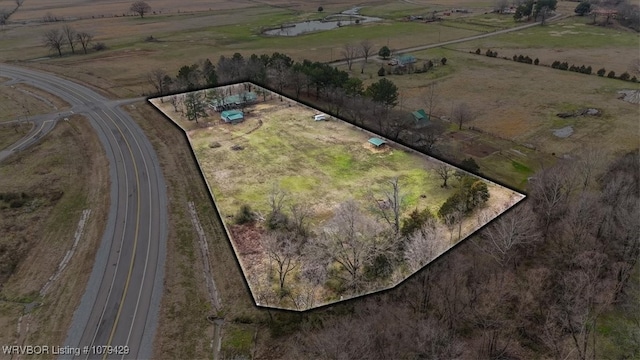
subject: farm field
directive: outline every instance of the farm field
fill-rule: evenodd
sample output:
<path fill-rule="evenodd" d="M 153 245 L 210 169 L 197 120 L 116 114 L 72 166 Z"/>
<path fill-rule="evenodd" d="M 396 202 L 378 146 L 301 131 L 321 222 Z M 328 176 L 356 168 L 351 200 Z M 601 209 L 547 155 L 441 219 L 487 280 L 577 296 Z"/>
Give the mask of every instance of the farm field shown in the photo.
<path fill-rule="evenodd" d="M 305 208 L 308 225 L 304 239 L 308 244 L 303 253 L 321 252 L 323 238 L 339 219 L 338 215 L 350 200 L 356 204 L 351 209 L 372 220 L 381 202 L 388 201 L 388 187 L 396 178 L 401 200 L 397 201 L 400 219 L 405 219 L 414 211 L 436 214 L 445 201 L 456 192 L 457 186 L 442 187 L 442 180 L 435 172 L 443 163 L 392 143 L 377 148 L 367 142 L 373 135 L 338 119 L 327 121 L 313 121 L 313 115 L 318 111 L 256 88 L 256 92 L 265 95 L 257 103 L 244 109 L 245 120 L 238 124 L 221 123 L 218 113 L 212 112 L 198 123 L 186 120 L 180 111 L 182 105 L 173 106 L 170 97 L 151 99 L 152 103 L 185 130 L 213 195 L 257 305 L 303 310 L 395 286 L 411 274 L 450 248 L 490 220 L 524 198 L 522 194 L 474 176 L 473 181 L 485 182 L 490 197 L 485 206 L 475 211 L 453 227 L 433 218 L 432 243 L 415 245 L 410 241 L 406 246 L 419 255 L 420 259 L 414 259 L 407 253 L 391 250 L 398 259 L 385 277 L 372 276 L 355 284 L 345 285 L 341 279 L 348 267 L 335 259 L 319 267 L 314 257 L 294 256 L 291 260 L 291 273 L 284 274 L 278 289 L 278 268 L 274 271 L 271 264 L 278 261 L 271 244 L 274 228 L 271 222 L 276 212 L 286 213 L 293 219 L 300 216 L 300 209 Z M 255 217 L 256 221 L 238 222 L 239 215 L 247 205 Z M 376 229 L 365 241 L 375 243 L 385 229 Z M 214 90 L 220 92 L 239 92 L 244 87 L 237 85 Z M 318 278 L 308 274 L 318 270 L 312 266 L 330 269 Z M 362 267 L 372 265 L 363 259 Z M 276 197 L 282 205 L 274 205 Z M 283 206 L 275 211 L 273 206 Z"/>
<path fill-rule="evenodd" d="M 527 178 L 545 164 L 553 164 L 557 158 L 579 156 L 581 151 L 595 139 L 601 144 L 606 144 L 600 151 L 609 156 L 638 147 L 637 129 L 638 105 L 621 100 L 619 91 L 640 89 L 637 83 L 549 68 L 551 58 L 540 57 L 541 65 L 537 66 L 511 61 L 512 54 L 521 54 L 536 58 L 539 53 L 552 53 L 552 49 L 529 49 L 525 50 L 500 48 L 498 58 L 490 58 L 482 54 L 487 48 L 483 47 L 481 56 L 466 51 L 442 48 L 411 53 L 421 62 L 432 59 L 436 61 L 443 57 L 448 59 L 446 66 L 438 66 L 428 73 L 386 76 L 399 87 L 400 99 L 399 108 L 407 112 L 428 107 L 427 99 L 432 83 L 436 94 L 434 113 L 444 119 L 450 119 L 452 110 L 457 104 L 467 103 L 474 112 L 474 119 L 459 130 L 457 125 L 450 123 L 448 134 L 440 144 L 442 150 L 459 159 L 472 155 L 481 167 L 481 171 L 492 178 L 519 188 L 524 188 Z M 618 63 L 623 72 L 635 57 L 620 56 L 605 60 L 594 67 L 595 71 L 601 65 L 610 70 Z M 356 74 L 366 85 L 376 80 L 380 65 L 370 62 L 364 69 L 364 74 Z M 597 116 L 557 117 L 558 113 L 575 111 L 592 107 L 601 111 Z M 583 59 L 585 64 L 592 64 L 587 49 L 568 49 L 557 54 L 574 54 L 576 60 Z M 554 135 L 554 131 L 571 127 L 570 136 L 562 137 Z M 618 47 L 617 52 L 632 52 L 631 48 Z M 354 64 L 353 69 L 360 73 L 360 64 Z M 566 60 L 558 55 L 555 59 Z M 503 54 L 509 59 L 502 59 Z M 552 82 L 544 80 L 552 78 Z"/>

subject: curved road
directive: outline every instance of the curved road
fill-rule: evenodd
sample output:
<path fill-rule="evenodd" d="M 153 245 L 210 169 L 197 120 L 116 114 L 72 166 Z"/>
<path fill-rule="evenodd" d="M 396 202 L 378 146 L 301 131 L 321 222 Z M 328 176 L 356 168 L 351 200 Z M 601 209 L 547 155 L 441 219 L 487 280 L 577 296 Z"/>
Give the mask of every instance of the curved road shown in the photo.
<path fill-rule="evenodd" d="M 1 64 L 0 76 L 12 78 L 57 95 L 88 118 L 92 126 L 96 131 L 108 158 L 110 167 L 110 206 L 106 228 L 101 241 L 85 293 L 78 308 L 75 312 L 65 345 L 90 350 L 80 358 L 138 359 L 152 357 L 152 346 L 163 288 L 164 264 L 168 223 L 166 189 L 159 162 L 153 148 L 143 132 L 128 114 L 119 108 L 120 103 L 111 101 L 89 88 L 47 73 Z M 124 350 L 118 354 L 105 354 L 102 346 L 110 346 L 117 350 Z"/>

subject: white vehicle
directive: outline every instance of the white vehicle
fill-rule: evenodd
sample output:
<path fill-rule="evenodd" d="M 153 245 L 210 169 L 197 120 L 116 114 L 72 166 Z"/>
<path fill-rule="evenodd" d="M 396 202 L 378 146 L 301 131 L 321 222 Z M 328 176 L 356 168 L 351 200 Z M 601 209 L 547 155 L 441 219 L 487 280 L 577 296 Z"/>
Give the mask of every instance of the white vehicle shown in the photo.
<path fill-rule="evenodd" d="M 327 120 L 327 115 L 325 114 L 317 114 L 315 115 L 314 116 L 314 121 L 323 121 Z"/>

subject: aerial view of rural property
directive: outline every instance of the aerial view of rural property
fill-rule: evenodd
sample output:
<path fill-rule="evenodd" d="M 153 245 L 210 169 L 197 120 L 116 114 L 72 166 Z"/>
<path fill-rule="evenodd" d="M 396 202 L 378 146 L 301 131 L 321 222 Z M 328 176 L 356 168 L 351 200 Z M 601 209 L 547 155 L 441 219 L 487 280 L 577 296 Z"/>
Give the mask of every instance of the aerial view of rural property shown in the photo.
<path fill-rule="evenodd" d="M 0 0 L 0 359 L 640 359 L 640 6 L 637 0 L 237 0 L 55 0 Z"/>

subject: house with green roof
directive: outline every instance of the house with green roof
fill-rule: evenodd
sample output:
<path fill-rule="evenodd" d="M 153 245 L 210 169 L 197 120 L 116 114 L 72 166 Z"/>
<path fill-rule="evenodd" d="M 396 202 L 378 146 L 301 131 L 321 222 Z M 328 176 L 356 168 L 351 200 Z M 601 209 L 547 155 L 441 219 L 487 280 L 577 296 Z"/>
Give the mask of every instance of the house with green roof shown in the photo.
<path fill-rule="evenodd" d="M 221 111 L 221 119 L 226 123 L 230 123 L 235 124 L 243 121 L 244 119 L 244 115 L 242 111 L 236 110 L 229 110 L 225 111 Z"/>

